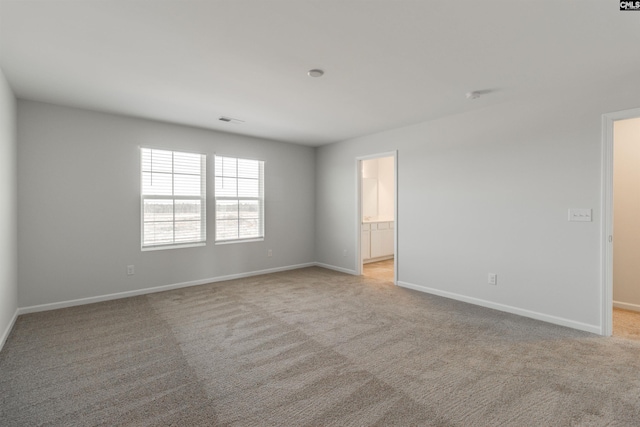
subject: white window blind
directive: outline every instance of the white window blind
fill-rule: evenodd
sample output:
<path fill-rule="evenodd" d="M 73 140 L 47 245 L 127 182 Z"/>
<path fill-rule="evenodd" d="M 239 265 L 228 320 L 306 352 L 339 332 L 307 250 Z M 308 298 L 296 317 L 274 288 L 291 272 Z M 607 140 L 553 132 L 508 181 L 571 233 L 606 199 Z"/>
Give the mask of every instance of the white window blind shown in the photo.
<path fill-rule="evenodd" d="M 264 239 L 264 161 L 227 157 L 215 156 L 215 193 L 216 215 L 216 242 L 226 242 Z"/>
<path fill-rule="evenodd" d="M 142 197 L 142 250 L 171 248 L 185 246 L 204 245 L 206 241 L 206 155 L 155 149 L 141 148 Z"/>

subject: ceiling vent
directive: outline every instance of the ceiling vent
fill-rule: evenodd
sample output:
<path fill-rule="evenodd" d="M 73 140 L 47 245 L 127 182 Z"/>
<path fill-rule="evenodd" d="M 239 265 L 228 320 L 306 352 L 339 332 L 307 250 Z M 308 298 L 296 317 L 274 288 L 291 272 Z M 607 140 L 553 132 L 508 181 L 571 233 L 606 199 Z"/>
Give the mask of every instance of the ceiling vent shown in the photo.
<path fill-rule="evenodd" d="M 229 117 L 225 116 L 220 116 L 219 119 L 221 121 L 229 123 L 244 123 L 244 121 L 239 119 Z"/>

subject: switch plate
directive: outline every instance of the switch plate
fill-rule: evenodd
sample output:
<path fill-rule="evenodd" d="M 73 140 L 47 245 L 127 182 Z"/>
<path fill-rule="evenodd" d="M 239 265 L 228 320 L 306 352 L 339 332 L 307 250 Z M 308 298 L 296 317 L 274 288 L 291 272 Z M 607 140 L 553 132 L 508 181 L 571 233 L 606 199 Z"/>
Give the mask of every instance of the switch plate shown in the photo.
<path fill-rule="evenodd" d="M 497 274 L 493 273 L 489 273 L 488 276 L 488 284 L 493 285 L 497 285 Z"/>
<path fill-rule="evenodd" d="M 569 208 L 568 220 L 572 222 L 592 222 L 592 209 L 580 208 Z"/>
<path fill-rule="evenodd" d="M 269 257 L 272 257 L 272 251 L 270 248 L 267 253 L 268 258 Z"/>
<path fill-rule="evenodd" d="M 135 274 L 135 269 L 134 265 L 128 265 L 127 268 L 127 275 L 129 275 L 130 276 Z"/>

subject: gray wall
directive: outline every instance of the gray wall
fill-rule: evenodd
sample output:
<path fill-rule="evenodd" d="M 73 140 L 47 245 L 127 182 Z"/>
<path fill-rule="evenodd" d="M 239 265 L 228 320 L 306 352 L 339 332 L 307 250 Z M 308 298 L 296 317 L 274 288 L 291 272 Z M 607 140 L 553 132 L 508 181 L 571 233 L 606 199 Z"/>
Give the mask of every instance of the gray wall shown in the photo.
<path fill-rule="evenodd" d="M 596 332 L 600 331 L 602 294 L 600 271 L 601 147 L 601 114 L 638 107 L 640 100 L 640 86 L 621 81 L 599 86 L 586 92 L 568 87 L 553 93 L 521 94 L 502 104 L 319 148 L 317 158 L 317 230 L 316 253 L 318 262 L 350 270 L 355 269 L 356 215 L 355 157 L 398 149 L 399 192 L 398 196 L 399 282 L 427 291 Z M 593 208 L 593 222 L 567 222 L 568 208 Z M 487 273 L 498 273 L 498 286 L 487 285 Z M 346 248 L 348 257 L 341 256 Z"/>
<path fill-rule="evenodd" d="M 314 240 L 315 208 L 315 153 L 313 148 L 145 120 L 20 100 L 18 104 L 18 236 L 19 307 L 25 307 L 202 280 L 224 276 L 309 263 L 315 260 Z M 208 153 L 208 241 L 206 247 L 140 252 L 140 207 L 139 146 L 146 146 Z M 266 236 L 264 242 L 213 245 L 214 223 L 212 165 L 214 153 L 265 160 L 265 204 Z M 130 264 L 135 265 L 136 275 L 127 277 L 125 267 Z M 273 251 L 273 257 L 267 257 L 268 248 Z"/>
<path fill-rule="evenodd" d="M 0 349 L 2 348 L 17 310 L 17 210 L 16 206 L 17 198 L 17 150 L 16 127 L 16 100 L 1 69 L 0 70 Z"/>
<path fill-rule="evenodd" d="M 308 263 L 315 261 L 344 270 L 355 269 L 356 217 L 356 157 L 399 149 L 399 282 L 404 285 L 595 332 L 601 329 L 602 284 L 600 280 L 601 114 L 638 107 L 640 88 L 621 81 L 594 87 L 588 92 L 568 87 L 553 93 L 521 94 L 504 103 L 445 118 L 325 146 L 318 149 L 28 101 L 18 101 L 18 306 L 26 307 Z M 267 232 L 266 242 L 213 246 L 212 201 L 209 197 L 209 242 L 207 247 L 148 252 L 140 252 L 139 145 L 205 152 L 212 158 L 213 153 L 265 159 L 266 164 Z M 593 208 L 592 223 L 567 222 L 567 208 Z M 11 123 L 13 97 L 6 96 L 1 118 Z M 8 226 L 11 239 L 16 217 L 10 210 L 0 224 Z M 498 273 L 498 286 L 487 285 L 487 273 Z M 9 132 L 2 149 L 16 147 Z M 136 276 L 125 276 L 128 263 L 136 266 Z M 0 194 L 15 197 L 11 185 Z M 9 278 L 9 293 L 16 291 Z M 272 248 L 273 258 L 265 255 Z"/>

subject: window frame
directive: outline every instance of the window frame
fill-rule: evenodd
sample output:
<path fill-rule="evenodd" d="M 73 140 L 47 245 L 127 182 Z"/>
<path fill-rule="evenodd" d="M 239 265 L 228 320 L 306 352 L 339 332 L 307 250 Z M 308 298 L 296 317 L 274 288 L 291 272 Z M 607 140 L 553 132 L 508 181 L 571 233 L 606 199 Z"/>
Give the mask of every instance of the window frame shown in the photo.
<path fill-rule="evenodd" d="M 207 154 L 199 152 L 144 146 L 140 148 L 140 205 L 141 209 L 140 216 L 141 225 L 140 236 L 141 251 L 152 251 L 206 246 L 207 238 L 207 190 L 206 186 L 207 182 Z M 169 200 L 173 202 L 183 200 L 200 200 L 200 240 L 184 242 L 176 242 L 175 226 L 176 222 L 176 213 L 174 207 L 172 220 L 173 226 L 173 243 L 166 243 L 149 245 L 145 245 L 145 200 Z M 200 156 L 200 196 L 174 195 L 153 195 L 145 194 L 144 187 L 144 173 L 149 171 L 145 171 L 144 164 L 145 157 L 144 150 L 171 152 L 172 156 L 171 164 L 172 164 L 171 176 L 172 188 L 172 193 L 175 193 L 175 175 L 184 175 L 175 173 L 175 153 L 194 155 Z"/>
<path fill-rule="evenodd" d="M 214 153 L 213 165 L 214 173 L 213 171 L 214 183 L 213 189 L 214 195 L 214 206 L 215 210 L 214 217 L 214 245 L 223 245 L 241 243 L 260 242 L 265 240 L 266 230 L 265 207 L 265 177 L 266 161 L 259 159 L 226 155 Z M 219 239 L 218 226 L 218 200 L 238 201 L 238 203 L 243 200 L 257 201 L 259 206 L 260 236 L 253 237 L 226 239 Z M 218 196 L 217 191 L 218 179 L 224 177 L 218 175 L 217 164 L 217 158 L 224 158 L 233 159 L 237 161 L 242 160 L 259 162 L 259 193 L 258 197 L 240 197 Z M 239 178 L 236 171 L 236 180 Z"/>

